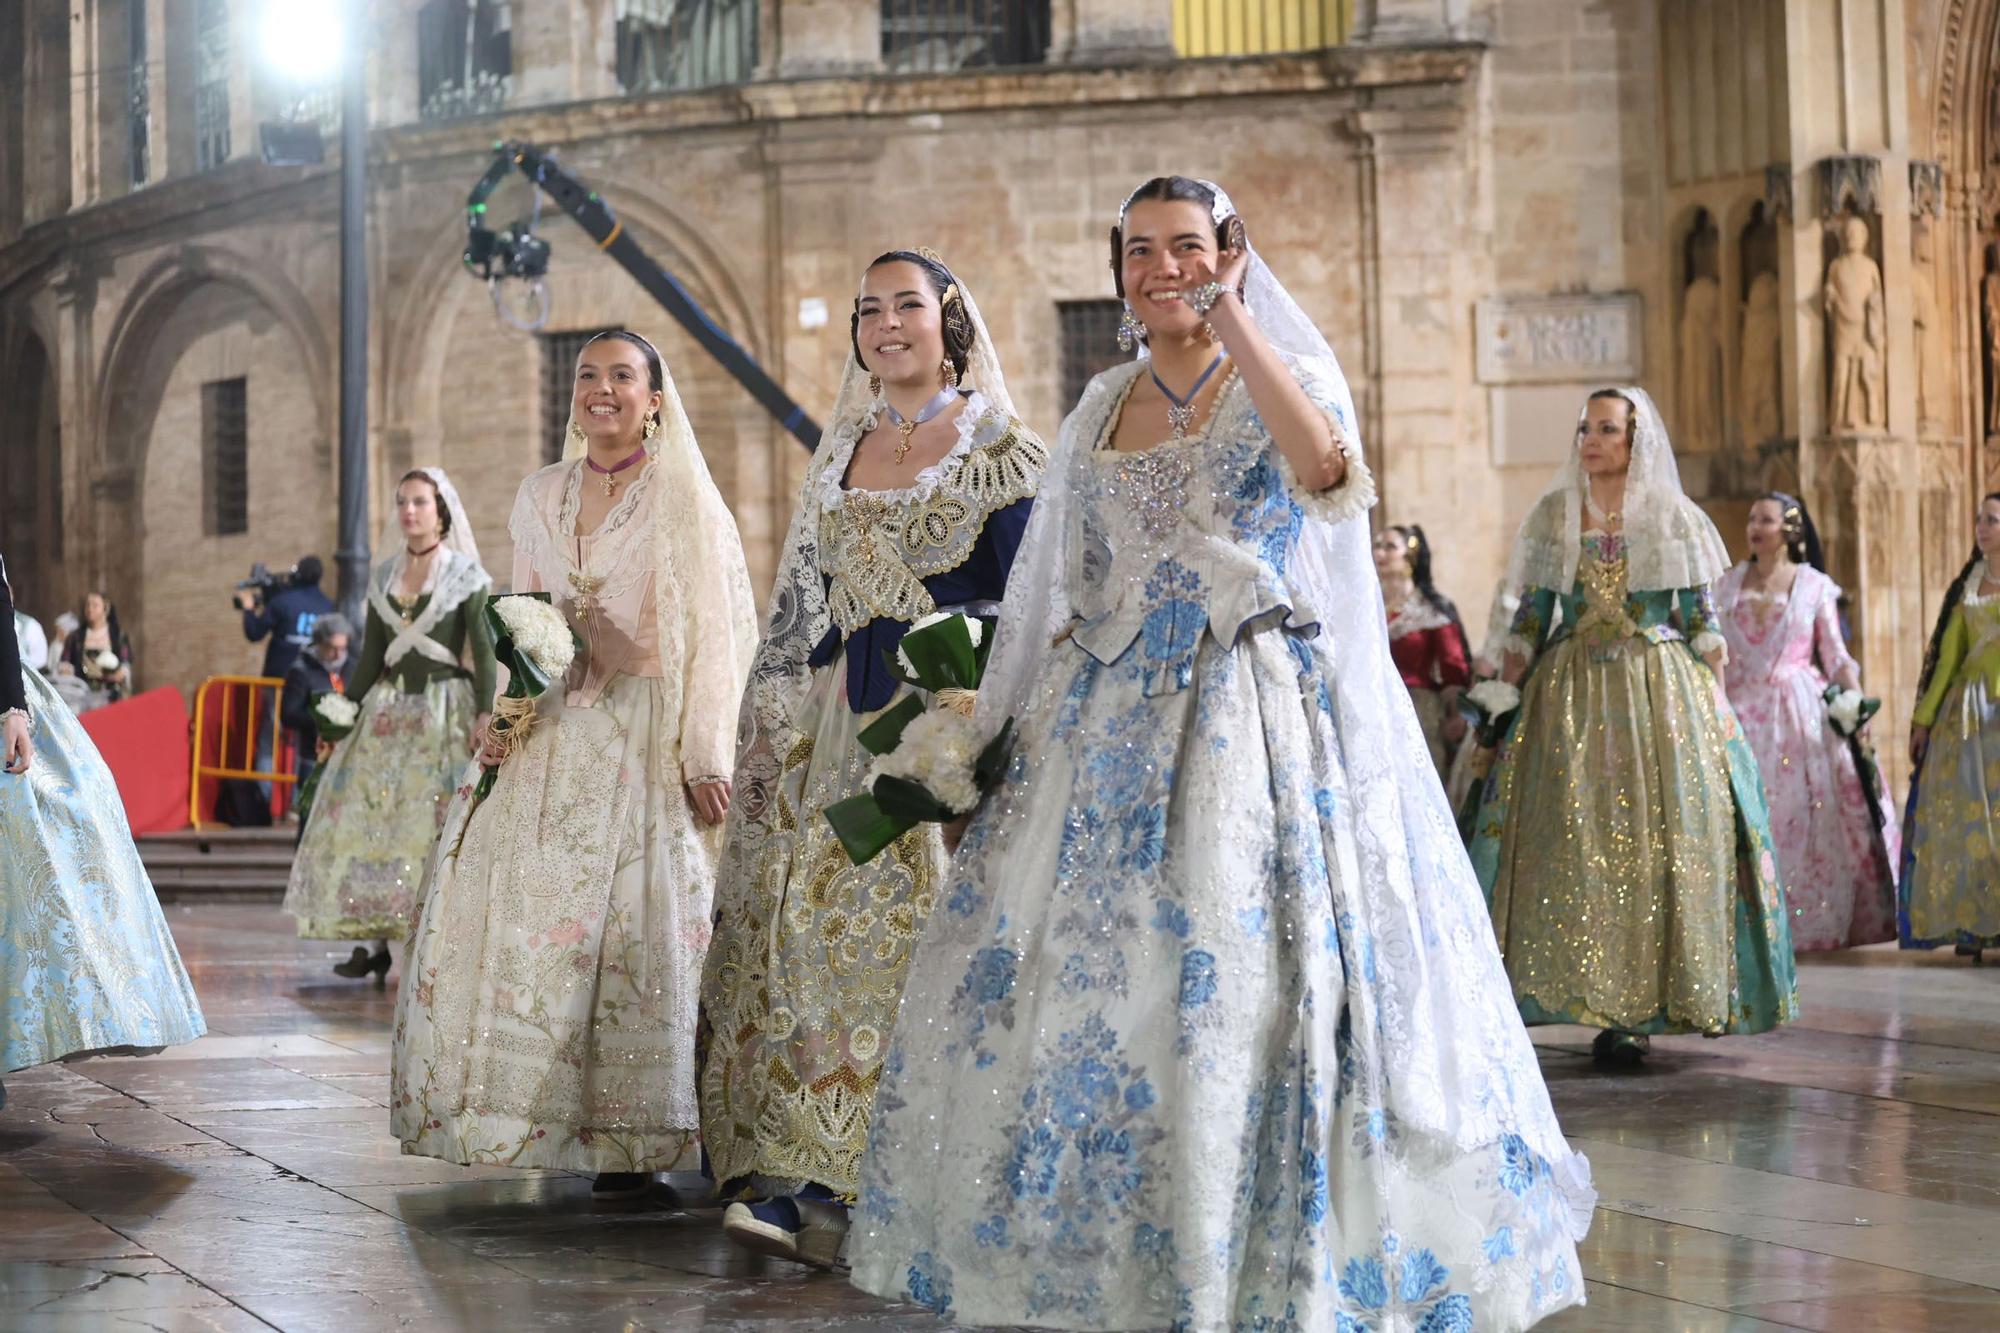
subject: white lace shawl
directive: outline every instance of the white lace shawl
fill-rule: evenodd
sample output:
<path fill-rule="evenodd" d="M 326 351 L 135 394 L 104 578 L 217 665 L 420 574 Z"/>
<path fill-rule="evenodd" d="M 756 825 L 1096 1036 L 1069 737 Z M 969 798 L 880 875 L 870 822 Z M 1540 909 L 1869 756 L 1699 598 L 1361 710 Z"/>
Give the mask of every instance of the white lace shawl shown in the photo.
<path fill-rule="evenodd" d="M 731 726 L 756 637 L 756 615 L 745 558 L 735 521 L 706 466 L 669 373 L 664 384 L 659 434 L 647 444 L 648 464 L 631 485 L 644 488 L 648 525 L 634 549 L 649 547 L 663 696 L 657 718 L 679 721 L 674 734 L 661 736 L 651 752 L 664 775 L 674 765 L 673 781 L 728 774 L 731 767 Z M 565 459 L 528 477 L 520 487 L 510 522 L 518 568 L 527 566 L 560 601 L 570 593 L 571 552 L 561 533 L 561 499 L 572 472 L 583 467 L 584 445 L 567 430 Z M 637 560 L 620 571 L 634 580 L 647 572 L 647 563 Z"/>
<path fill-rule="evenodd" d="M 419 596 L 427 592 L 431 598 L 422 611 L 407 627 L 401 623 L 401 615 L 389 599 L 400 581 L 407 564 L 407 549 L 378 565 L 368 591 L 369 606 L 392 636 L 384 655 L 385 668 L 393 669 L 411 650 L 439 664 L 454 665 L 459 660 L 448 647 L 430 636 L 433 630 L 474 592 L 491 587 L 491 578 L 476 559 L 449 547 L 433 562 Z"/>
<path fill-rule="evenodd" d="M 1643 389 L 1627 385 L 1616 390 L 1633 404 L 1631 456 L 1622 509 L 1628 588 L 1633 593 L 1698 587 L 1711 583 L 1730 567 L 1727 551 L 1712 521 L 1683 491 L 1668 434 L 1652 399 Z M 1556 480 L 1531 509 L 1514 542 L 1506 582 L 1513 589 L 1540 587 L 1566 595 L 1574 584 L 1580 557 L 1585 478 L 1574 442 Z"/>

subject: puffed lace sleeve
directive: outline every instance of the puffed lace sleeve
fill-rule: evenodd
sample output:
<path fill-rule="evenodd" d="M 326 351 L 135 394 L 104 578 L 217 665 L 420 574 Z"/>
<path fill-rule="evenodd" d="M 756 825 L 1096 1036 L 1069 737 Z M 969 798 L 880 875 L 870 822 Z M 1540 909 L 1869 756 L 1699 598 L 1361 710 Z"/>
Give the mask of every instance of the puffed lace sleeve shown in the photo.
<path fill-rule="evenodd" d="M 1342 479 L 1332 487 L 1315 491 L 1306 487 L 1281 449 L 1273 442 L 1270 447 L 1276 465 L 1290 494 L 1310 517 L 1334 524 L 1362 515 L 1377 502 L 1376 484 L 1366 463 L 1359 435 L 1334 380 L 1308 360 L 1285 358 L 1295 378 L 1315 406 L 1326 416 L 1334 443 L 1347 463 Z"/>

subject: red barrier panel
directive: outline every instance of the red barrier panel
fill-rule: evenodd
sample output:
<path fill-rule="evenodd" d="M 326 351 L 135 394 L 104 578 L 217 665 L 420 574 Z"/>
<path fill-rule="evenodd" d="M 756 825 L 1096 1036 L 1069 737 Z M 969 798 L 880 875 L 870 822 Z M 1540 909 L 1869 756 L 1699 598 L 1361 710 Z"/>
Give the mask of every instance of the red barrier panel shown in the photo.
<path fill-rule="evenodd" d="M 110 769 L 134 835 L 175 831 L 188 826 L 189 730 L 188 713 L 177 690 L 163 686 L 87 712 L 78 719 Z"/>

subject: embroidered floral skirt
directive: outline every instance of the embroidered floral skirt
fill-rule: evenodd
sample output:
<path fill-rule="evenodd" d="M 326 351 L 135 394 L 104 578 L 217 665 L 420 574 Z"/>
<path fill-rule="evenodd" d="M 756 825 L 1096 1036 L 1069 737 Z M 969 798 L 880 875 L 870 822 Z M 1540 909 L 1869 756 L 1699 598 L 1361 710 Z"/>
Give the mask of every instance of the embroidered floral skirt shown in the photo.
<path fill-rule="evenodd" d="M 844 661 L 817 670 L 794 723 L 809 740 L 785 756 L 773 797 L 784 804 L 779 835 L 722 891 L 703 989 L 702 1125 L 713 1173 L 725 1186 L 740 1182 L 756 1193 L 790 1192 L 808 1181 L 851 1195 L 867 1136 L 870 1109 L 916 940 L 933 904 L 946 859 L 937 825 L 919 825 L 864 866 L 853 865 L 822 813 L 828 805 L 861 792 L 872 759 L 856 738 L 875 714 L 857 715 L 846 705 Z"/>
<path fill-rule="evenodd" d="M 25 774 L 0 773 L 0 1073 L 72 1056 L 93 1053 L 142 1053 L 194 1040 L 206 1031 L 199 1005 L 129 831 L 119 793 L 98 751 L 67 706 L 38 673 L 24 670 L 27 701 L 35 721 L 33 762 Z"/>
<path fill-rule="evenodd" d="M 1902 947 L 1925 948 L 1961 943 L 1982 948 L 2000 947 L 2000 700 L 1976 674 L 1945 694 L 1913 792 L 1899 903 Z"/>
<path fill-rule="evenodd" d="M 1828 726 L 1824 678 L 1809 667 L 1780 668 L 1771 681 L 1730 682 L 1730 702 L 1755 753 L 1769 810 L 1772 840 L 1788 905 L 1793 949 L 1802 953 L 1883 942 L 1895 938 L 1894 869 L 1901 842 L 1892 801 L 1877 774 L 1877 790 L 1864 792 L 1851 744 Z M 1889 814 L 1889 822 L 1878 828 L 1877 808 Z"/>
<path fill-rule="evenodd" d="M 398 997 L 391 1067 L 391 1127 L 406 1153 L 457 1162 L 607 1172 L 689 1169 L 698 1164 L 693 1047 L 699 969 L 708 938 L 714 835 L 694 823 L 672 743 L 680 719 L 662 717 L 659 680 L 619 675 L 592 707 L 571 707 L 553 690 L 537 704 L 542 718 L 475 809 L 470 780 L 454 795 L 424 891 Z"/>
<path fill-rule="evenodd" d="M 463 678 L 434 678 L 420 694 L 403 693 L 391 680 L 380 681 L 364 696 L 354 730 L 334 748 L 321 770 L 318 787 L 294 861 L 283 907 L 297 919 L 301 938 L 344 940 L 402 939 L 409 929 L 416 896 L 454 783 L 467 764 L 476 713 L 471 683 Z"/>
<path fill-rule="evenodd" d="M 1056 649 L 1046 695 L 1026 716 L 1011 776 L 974 818 L 917 952 L 884 1071 L 850 1244 L 855 1284 L 884 1297 L 916 1301 L 965 1324 L 1103 1330 L 1522 1329 L 1584 1297 L 1574 1242 L 1590 1200 L 1586 1166 L 1561 1141 L 1527 1037 L 1512 1009 L 1479 895 L 1433 777 L 1407 801 L 1391 756 L 1343 756 L 1326 683 L 1331 661 L 1300 639 L 1263 629 L 1226 651 L 1204 634 L 1188 686 L 1148 697 L 1138 650 L 1105 667 L 1072 642 Z"/>
<path fill-rule="evenodd" d="M 1679 640 L 1655 643 L 1634 635 L 1605 648 L 1571 637 L 1548 647 L 1522 686 L 1522 705 L 1488 779 L 1470 851 L 1491 904 L 1494 928 L 1524 1017 L 1531 1023 L 1572 1023 L 1642 1032 L 1758 1032 L 1797 1015 L 1794 968 L 1785 910 L 1755 758 L 1711 674 Z"/>

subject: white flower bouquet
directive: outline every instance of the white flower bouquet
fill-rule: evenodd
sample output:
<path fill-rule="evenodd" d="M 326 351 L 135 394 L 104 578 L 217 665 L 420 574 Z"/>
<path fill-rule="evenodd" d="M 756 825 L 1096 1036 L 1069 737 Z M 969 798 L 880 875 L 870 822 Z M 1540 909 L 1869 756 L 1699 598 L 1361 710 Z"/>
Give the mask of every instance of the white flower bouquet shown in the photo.
<path fill-rule="evenodd" d="M 1472 686 L 1462 698 L 1478 715 L 1477 742 L 1481 747 L 1490 748 L 1497 745 L 1514 713 L 1520 706 L 1521 696 L 1517 687 L 1495 678 L 1481 681 Z"/>
<path fill-rule="evenodd" d="M 854 864 L 864 864 L 919 823 L 949 821 L 970 812 L 1002 776 L 1012 749 L 1012 719 L 992 738 L 982 738 L 971 716 L 990 645 L 980 620 L 957 613 L 925 615 L 912 625 L 893 654 L 884 654 L 892 673 L 909 685 L 931 694 L 932 704 L 912 691 L 862 730 L 859 743 L 875 758 L 866 779 L 869 791 L 828 806 L 824 813 Z"/>
<path fill-rule="evenodd" d="M 495 659 L 509 670 L 508 687 L 495 702 L 488 733 L 489 746 L 505 757 L 531 733 L 536 719 L 535 700 L 569 672 L 581 647 L 580 641 L 547 592 L 504 595 L 488 601 L 485 614 L 495 640 Z M 482 800 L 492 787 L 498 768 L 487 766 L 474 793 Z"/>
<path fill-rule="evenodd" d="M 1829 685 L 1823 694 L 1829 726 L 1842 738 L 1853 739 L 1881 707 L 1880 699 L 1864 697 L 1858 690 L 1843 689 L 1837 685 Z"/>
<path fill-rule="evenodd" d="M 340 692 L 318 692 L 312 698 L 311 709 L 320 737 L 328 742 L 337 742 L 349 735 L 357 723 L 359 715 L 359 706 Z"/>

